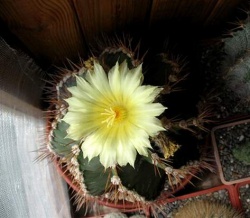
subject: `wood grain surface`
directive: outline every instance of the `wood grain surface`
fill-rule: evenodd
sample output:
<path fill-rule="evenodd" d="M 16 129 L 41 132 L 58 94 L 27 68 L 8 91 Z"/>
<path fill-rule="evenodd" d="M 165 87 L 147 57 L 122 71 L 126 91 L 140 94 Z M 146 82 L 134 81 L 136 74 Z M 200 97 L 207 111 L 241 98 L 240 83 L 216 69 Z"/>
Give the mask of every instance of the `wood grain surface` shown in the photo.
<path fill-rule="evenodd" d="M 102 35 L 114 34 L 123 32 L 141 35 L 152 32 L 152 27 L 156 26 L 162 23 L 166 26 L 170 23 L 178 22 L 179 24 L 209 28 L 212 26 L 217 26 L 224 22 L 228 21 L 229 16 L 235 11 L 242 2 L 246 2 L 248 0 L 148 0 L 52 0 L 0 0 L 0 19 L 8 28 L 13 33 L 19 38 L 22 42 L 36 57 L 46 60 L 51 63 L 56 64 L 63 62 L 67 58 L 73 60 L 78 60 L 78 56 L 86 56 L 88 52 L 88 46 L 92 44 Z"/>
<path fill-rule="evenodd" d="M 136 28 L 138 32 L 142 31 L 148 23 L 148 14 L 150 10 L 151 2 L 150 0 L 105 0 L 105 2 L 102 0 L 73 0 L 79 19 L 82 30 L 87 42 L 91 43 L 102 34 L 108 34 L 112 32 L 116 33 L 122 31 L 132 31 Z"/>
<path fill-rule="evenodd" d="M 235 8 L 243 1 L 241 0 L 234 0 L 230 1 L 222 0 L 184 0 L 186 1 L 180 0 L 153 0 L 150 20 L 150 24 L 153 25 L 162 20 L 173 22 L 177 20 L 183 21 L 186 25 L 188 23 L 197 25 L 201 27 L 204 26 L 219 25 L 223 19 L 227 19 L 229 14 L 232 13 Z"/>
<path fill-rule="evenodd" d="M 15 0 L 17 1 L 9 0 L 0 0 L 0 18 L 7 24 L 9 28 L 25 45 L 35 56 L 49 61 L 52 63 L 57 64 L 60 62 L 65 61 L 66 58 L 75 59 L 84 52 L 84 45 L 79 26 L 76 19 L 76 15 L 69 0 L 59 0 L 61 1 L 53 0 Z"/>
<path fill-rule="evenodd" d="M 226 21 L 227 18 L 236 10 L 243 10 L 239 7 L 240 3 L 241 3 L 245 2 L 241 0 L 230 0 L 230 4 L 228 3 L 224 0 L 217 0 L 215 5 L 214 5 L 213 9 L 209 15 L 206 19 L 204 23 L 205 26 L 214 25 L 219 22 Z"/>

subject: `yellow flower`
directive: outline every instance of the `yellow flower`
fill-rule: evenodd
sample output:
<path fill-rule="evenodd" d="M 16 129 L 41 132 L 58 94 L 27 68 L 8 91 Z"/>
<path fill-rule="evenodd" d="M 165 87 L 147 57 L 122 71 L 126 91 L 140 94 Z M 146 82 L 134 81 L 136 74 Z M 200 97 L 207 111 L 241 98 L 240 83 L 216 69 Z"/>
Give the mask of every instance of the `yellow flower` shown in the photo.
<path fill-rule="evenodd" d="M 106 168 L 111 167 L 117 164 L 123 166 L 128 163 L 133 166 L 136 158 L 137 152 L 141 155 L 148 156 L 148 148 L 151 148 L 149 137 L 155 136 L 158 132 L 164 130 L 159 119 L 156 119 L 166 108 L 159 103 L 153 103 L 161 88 L 148 85 L 142 85 L 143 77 L 141 65 L 133 69 L 128 69 L 127 63 L 124 62 L 119 66 L 118 62 L 106 75 L 101 65 L 95 62 L 93 71 L 87 71 L 85 78 L 76 76 L 76 85 L 68 89 L 73 96 L 65 100 L 69 104 L 68 111 L 62 119 L 70 125 L 67 131 L 67 137 L 76 140 L 82 140 L 81 150 L 82 149 L 84 158 L 88 157 L 89 160 L 99 155 L 101 164 Z"/>

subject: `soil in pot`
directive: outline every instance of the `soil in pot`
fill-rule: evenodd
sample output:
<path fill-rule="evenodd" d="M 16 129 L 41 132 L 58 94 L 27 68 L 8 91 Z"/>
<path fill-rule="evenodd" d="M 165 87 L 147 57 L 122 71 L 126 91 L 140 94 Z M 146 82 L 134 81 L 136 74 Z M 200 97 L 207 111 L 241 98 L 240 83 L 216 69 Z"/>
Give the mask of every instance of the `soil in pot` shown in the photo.
<path fill-rule="evenodd" d="M 250 177 L 250 165 L 241 160 L 237 156 L 237 159 L 234 153 L 236 149 L 240 149 L 246 142 L 250 140 L 250 119 L 241 121 L 217 127 L 213 130 L 212 136 L 215 149 L 215 153 L 216 159 L 221 175 L 221 179 L 224 184 L 230 184 L 240 182 Z"/>
<path fill-rule="evenodd" d="M 246 218 L 250 218 L 250 179 L 247 184 L 243 184 L 238 187 L 239 196 L 242 206 L 243 213 L 244 213 Z"/>

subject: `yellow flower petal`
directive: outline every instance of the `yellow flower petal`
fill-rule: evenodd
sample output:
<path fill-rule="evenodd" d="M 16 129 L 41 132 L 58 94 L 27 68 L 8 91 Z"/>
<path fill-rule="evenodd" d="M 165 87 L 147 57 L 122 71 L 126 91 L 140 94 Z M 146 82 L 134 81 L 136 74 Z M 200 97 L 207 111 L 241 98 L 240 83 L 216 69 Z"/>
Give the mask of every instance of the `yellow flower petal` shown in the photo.
<path fill-rule="evenodd" d="M 137 101 L 143 101 L 145 103 L 152 103 L 159 94 L 160 93 L 162 89 L 154 86 L 146 85 L 144 86 L 139 86 L 135 92 L 133 93 L 134 97 L 135 98 L 139 100 Z"/>
<path fill-rule="evenodd" d="M 141 155 L 148 156 L 148 149 L 151 148 L 149 137 L 153 136 L 159 132 L 164 130 L 160 121 L 157 117 L 167 108 L 158 103 L 153 103 L 156 97 L 162 89 L 154 86 L 146 86 L 142 85 L 143 78 L 142 69 L 142 65 L 130 70 L 125 61 L 120 66 L 118 63 L 106 74 L 101 66 L 97 63 L 94 64 L 94 70 L 87 73 L 85 79 L 76 75 L 76 85 L 68 89 L 73 96 L 65 100 L 68 104 L 68 111 L 64 117 L 63 120 L 69 124 L 68 133 L 67 138 L 71 138 L 75 140 L 83 140 L 81 147 L 85 158 L 88 157 L 90 161 L 94 157 L 99 156 L 101 164 L 106 168 L 111 167 L 117 164 L 123 166 L 127 164 L 133 166 L 138 152 Z"/>

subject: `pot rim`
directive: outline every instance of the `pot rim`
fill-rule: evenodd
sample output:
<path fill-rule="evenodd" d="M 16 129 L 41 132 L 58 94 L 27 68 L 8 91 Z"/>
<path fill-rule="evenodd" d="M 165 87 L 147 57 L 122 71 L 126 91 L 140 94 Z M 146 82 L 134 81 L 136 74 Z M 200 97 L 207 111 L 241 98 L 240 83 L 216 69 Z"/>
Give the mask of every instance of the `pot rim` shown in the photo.
<path fill-rule="evenodd" d="M 91 196 L 90 194 L 90 201 L 96 201 L 100 204 L 104 206 L 115 208 L 120 210 L 124 212 L 132 212 L 141 210 L 146 211 L 150 210 L 150 207 L 155 204 L 159 206 L 168 203 L 168 199 L 172 197 L 174 193 L 178 192 L 186 186 L 198 171 L 197 170 L 193 170 L 188 176 L 183 179 L 181 184 L 176 187 L 173 191 L 167 191 L 163 190 L 160 194 L 155 200 L 146 202 L 145 203 L 137 202 L 122 201 L 114 202 L 107 199 L 107 198 L 103 199 L 99 197 Z M 66 168 L 65 171 L 56 158 L 54 161 L 57 170 L 66 182 L 76 193 L 81 194 L 82 191 L 81 191 L 79 187 L 72 182 L 72 178 L 70 174 L 67 170 Z"/>

